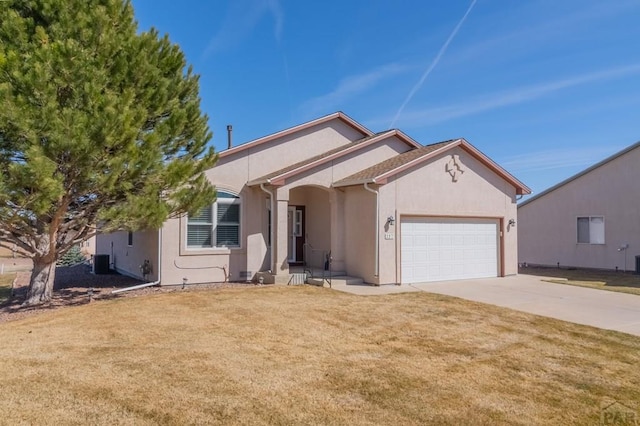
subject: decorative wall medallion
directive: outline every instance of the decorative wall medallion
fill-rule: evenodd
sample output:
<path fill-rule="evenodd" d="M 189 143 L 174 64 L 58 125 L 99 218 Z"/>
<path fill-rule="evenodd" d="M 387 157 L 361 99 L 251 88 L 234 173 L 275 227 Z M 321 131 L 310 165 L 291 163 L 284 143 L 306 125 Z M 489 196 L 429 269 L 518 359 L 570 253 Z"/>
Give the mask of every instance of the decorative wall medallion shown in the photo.
<path fill-rule="evenodd" d="M 457 182 L 460 175 L 464 173 L 459 157 L 460 156 L 456 154 L 452 154 L 450 158 L 445 167 L 446 172 L 451 176 L 453 182 Z"/>

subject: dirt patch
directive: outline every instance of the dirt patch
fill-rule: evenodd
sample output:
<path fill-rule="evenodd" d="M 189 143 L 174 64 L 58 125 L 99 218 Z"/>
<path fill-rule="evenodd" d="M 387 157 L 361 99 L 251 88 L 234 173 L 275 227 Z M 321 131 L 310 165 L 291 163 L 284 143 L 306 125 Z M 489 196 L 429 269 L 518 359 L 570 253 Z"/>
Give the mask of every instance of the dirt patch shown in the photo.
<path fill-rule="evenodd" d="M 207 290 L 241 286 L 253 286 L 253 284 L 239 283 L 217 283 L 194 285 L 189 285 L 184 288 L 180 286 L 154 286 L 120 293 L 112 294 L 112 290 L 143 284 L 143 281 L 115 273 L 100 275 L 92 274 L 89 265 L 78 265 L 70 267 L 57 267 L 53 298 L 49 303 L 36 307 L 26 307 L 21 305 L 25 300 L 30 277 L 30 271 L 17 271 L 13 297 L 4 303 L 0 304 L 0 323 L 19 319 L 49 310 L 86 304 L 98 301 L 119 298 L 139 297 L 150 294 L 180 291 L 188 291 Z"/>

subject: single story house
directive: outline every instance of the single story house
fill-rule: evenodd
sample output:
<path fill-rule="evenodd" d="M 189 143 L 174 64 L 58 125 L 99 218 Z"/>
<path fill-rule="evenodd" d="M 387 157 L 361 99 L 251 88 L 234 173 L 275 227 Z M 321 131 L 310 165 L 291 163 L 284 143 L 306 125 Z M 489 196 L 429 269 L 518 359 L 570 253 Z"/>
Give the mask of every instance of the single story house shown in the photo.
<path fill-rule="evenodd" d="M 518 205 L 519 262 L 523 264 L 607 269 L 631 270 L 635 268 L 635 256 L 640 255 L 640 181 L 640 141 L 527 200 Z"/>
<path fill-rule="evenodd" d="M 505 276 L 517 273 L 517 236 L 515 228 L 518 196 L 531 192 L 526 186 L 464 139 L 455 139 L 423 146 L 396 128 L 376 134 L 340 111 L 220 152 L 217 164 L 206 175 L 218 190 L 217 202 L 194 215 L 168 220 L 161 229 L 132 233 L 122 232 L 98 235 L 96 254 L 108 255 L 111 267 L 122 273 L 157 281 L 164 285 L 254 280 L 260 272 L 280 284 L 291 281 L 291 271 L 300 266 L 319 269 L 330 268 L 333 274 L 358 277 L 373 285 Z"/>

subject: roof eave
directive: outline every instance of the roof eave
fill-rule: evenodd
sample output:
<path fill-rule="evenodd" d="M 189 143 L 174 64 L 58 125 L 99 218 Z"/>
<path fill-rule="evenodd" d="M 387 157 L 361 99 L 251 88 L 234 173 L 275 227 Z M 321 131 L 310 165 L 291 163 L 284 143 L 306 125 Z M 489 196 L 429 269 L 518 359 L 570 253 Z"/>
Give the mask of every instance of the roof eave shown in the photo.
<path fill-rule="evenodd" d="M 398 131 L 394 129 L 383 132 L 376 136 L 368 140 L 314 161 L 303 165 L 294 169 L 266 179 L 258 179 L 250 182 L 246 185 L 251 186 L 263 183 L 268 183 L 276 186 L 285 184 L 286 179 L 321 165 L 357 151 L 385 139 L 392 136 L 397 136 Z M 412 143 L 409 141 L 404 141 L 408 144 Z"/>
<path fill-rule="evenodd" d="M 490 169 L 516 188 L 516 195 L 526 195 L 531 193 L 531 189 L 500 166 L 464 139 L 461 139 L 461 145 L 479 159 Z"/>
<path fill-rule="evenodd" d="M 458 139 L 438 149 L 434 150 L 414 159 L 380 175 L 373 179 L 377 182 L 382 182 L 386 183 L 389 178 L 403 171 L 411 168 L 452 148 L 461 144 L 462 139 Z"/>
<path fill-rule="evenodd" d="M 387 131 L 364 142 L 356 144 L 350 147 L 302 166 L 273 177 L 269 179 L 274 185 L 283 184 L 286 179 L 308 170 L 339 158 L 366 147 L 395 134 L 390 131 Z"/>
<path fill-rule="evenodd" d="M 531 202 L 536 200 L 585 175 L 598 168 L 614 160 L 639 147 L 640 147 L 640 140 L 630 146 L 614 154 L 595 164 L 547 189 L 532 197 L 524 201 L 517 206 L 519 208 L 528 204 Z"/>
<path fill-rule="evenodd" d="M 297 132 L 332 120 L 338 118 L 361 133 L 366 136 L 370 136 L 374 134 L 373 132 L 344 113 L 340 111 L 333 113 L 289 128 L 251 141 L 222 151 L 218 153 L 219 157 L 223 158 L 232 154 L 243 151 L 262 144 Z"/>
<path fill-rule="evenodd" d="M 335 188 L 347 187 L 349 186 L 364 185 L 365 183 L 374 184 L 378 184 L 378 183 L 375 178 L 369 178 L 365 179 L 362 179 L 347 181 L 340 183 L 340 182 L 332 184 L 332 187 Z"/>
<path fill-rule="evenodd" d="M 399 129 L 394 129 L 396 134 L 396 136 L 398 136 L 406 142 L 416 148 L 421 148 L 423 145 L 416 141 L 405 133 Z"/>

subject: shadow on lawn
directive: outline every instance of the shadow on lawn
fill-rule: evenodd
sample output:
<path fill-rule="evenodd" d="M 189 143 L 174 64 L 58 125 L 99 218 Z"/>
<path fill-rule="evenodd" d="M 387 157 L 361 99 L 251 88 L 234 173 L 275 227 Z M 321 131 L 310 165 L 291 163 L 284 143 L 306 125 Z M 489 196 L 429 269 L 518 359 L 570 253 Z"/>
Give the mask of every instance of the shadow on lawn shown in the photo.
<path fill-rule="evenodd" d="M 91 268 L 87 265 L 81 264 L 68 267 L 57 267 L 52 300 L 48 303 L 34 307 L 21 306 L 26 298 L 30 273 L 26 272 L 19 273 L 18 279 L 19 283 L 13 291 L 11 298 L 11 288 L 0 289 L 3 293 L 8 292 L 7 296 L 8 300 L 0 303 L 0 310 L 7 310 L 12 312 L 21 311 L 52 309 L 62 306 L 72 306 L 86 304 L 97 298 L 104 299 L 113 297 L 111 290 L 135 285 L 143 283 L 142 281 L 116 273 L 98 275 L 91 273 Z M 0 294 L 0 301 L 3 301 L 3 294 Z"/>

